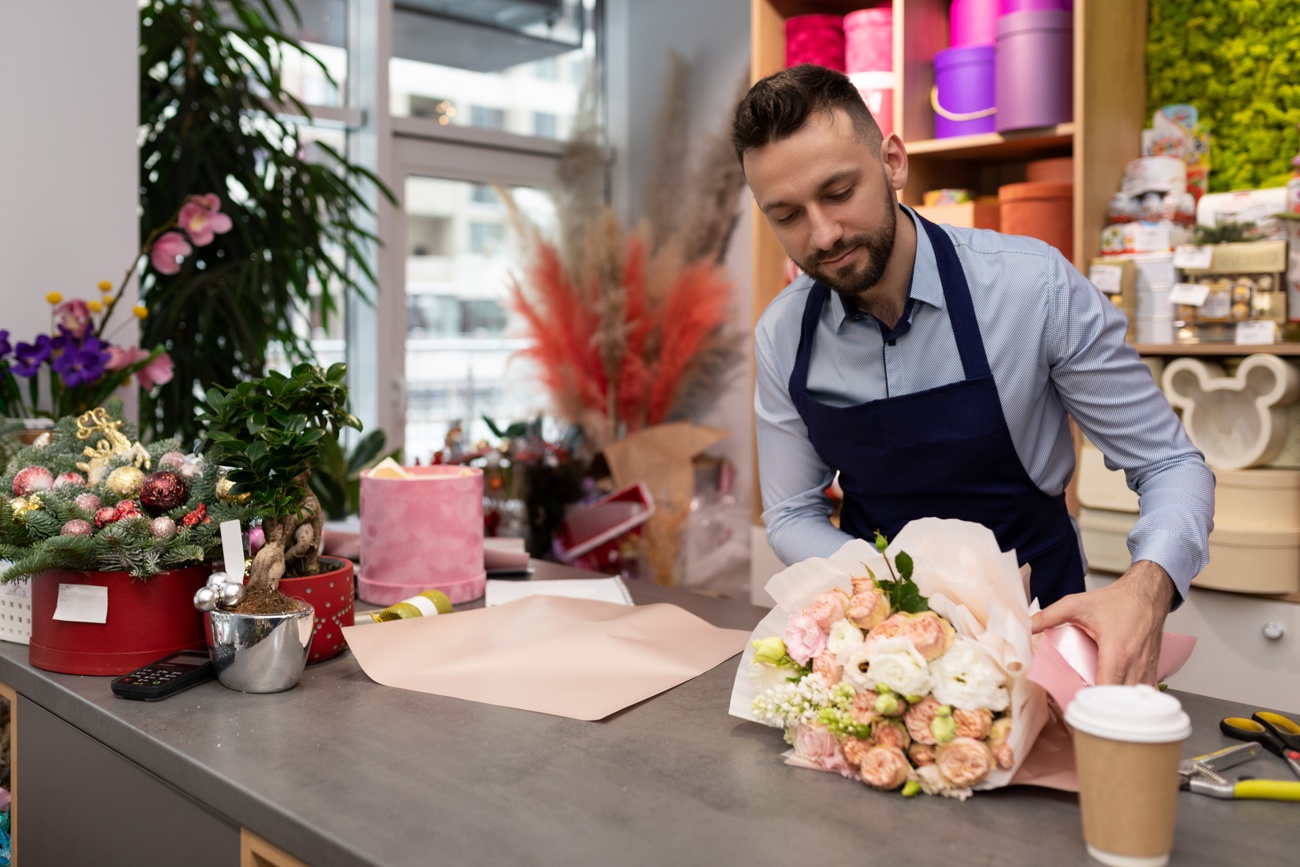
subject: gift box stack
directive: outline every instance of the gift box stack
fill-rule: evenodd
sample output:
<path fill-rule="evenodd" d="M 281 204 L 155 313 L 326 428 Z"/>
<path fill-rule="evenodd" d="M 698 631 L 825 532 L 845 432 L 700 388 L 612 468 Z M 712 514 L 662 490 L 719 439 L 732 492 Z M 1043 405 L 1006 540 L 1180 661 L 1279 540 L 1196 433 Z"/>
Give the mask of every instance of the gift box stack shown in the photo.
<path fill-rule="evenodd" d="M 885 3 L 852 12 L 843 16 L 826 14 L 799 15 L 786 19 L 786 66 L 790 68 L 807 62 L 846 73 L 859 91 L 884 135 L 888 136 L 893 130 L 893 104 L 894 82 L 893 59 L 893 4 Z"/>

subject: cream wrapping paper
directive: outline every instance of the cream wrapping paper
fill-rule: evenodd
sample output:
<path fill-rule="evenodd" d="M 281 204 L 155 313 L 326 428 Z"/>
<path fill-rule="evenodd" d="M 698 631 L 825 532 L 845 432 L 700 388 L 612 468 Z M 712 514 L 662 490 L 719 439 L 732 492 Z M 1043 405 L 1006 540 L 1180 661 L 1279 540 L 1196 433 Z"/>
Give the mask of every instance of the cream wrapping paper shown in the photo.
<path fill-rule="evenodd" d="M 365 674 L 382 685 L 584 720 L 598 720 L 700 675 L 740 652 L 749 636 L 746 631 L 717 628 L 675 605 L 661 604 L 631 607 L 600 601 L 538 595 L 490 608 L 461 611 L 448 615 L 345 628 L 344 635 Z"/>

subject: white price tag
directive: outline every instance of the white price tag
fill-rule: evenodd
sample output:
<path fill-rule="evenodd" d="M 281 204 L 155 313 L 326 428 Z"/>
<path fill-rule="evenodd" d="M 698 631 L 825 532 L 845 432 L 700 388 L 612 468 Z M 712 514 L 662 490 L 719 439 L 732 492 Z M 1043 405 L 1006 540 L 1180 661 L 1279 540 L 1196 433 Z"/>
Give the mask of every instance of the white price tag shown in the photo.
<path fill-rule="evenodd" d="M 107 622 L 108 596 L 108 588 L 104 586 L 69 584 L 59 584 L 56 607 L 52 616 L 54 620 L 103 624 Z"/>
<path fill-rule="evenodd" d="M 1175 249 L 1173 263 L 1175 268 L 1194 270 L 1204 270 L 1212 267 L 1213 255 L 1213 248 L 1209 246 L 1181 245 Z"/>
<path fill-rule="evenodd" d="M 1209 284 L 1176 283 L 1169 293 L 1169 300 L 1171 304 L 1178 304 L 1190 306 L 1201 307 L 1208 296 L 1210 289 Z"/>
<path fill-rule="evenodd" d="M 1239 345 L 1248 345 L 1271 344 L 1276 342 L 1276 322 L 1267 320 L 1240 322 L 1236 324 L 1234 342 Z"/>
<path fill-rule="evenodd" d="M 1122 293 L 1122 283 L 1123 267 L 1115 265 L 1094 264 L 1089 267 L 1089 280 L 1104 293 L 1109 295 Z"/>
<path fill-rule="evenodd" d="M 220 524 L 220 533 L 224 564 L 224 569 L 234 582 L 242 582 L 244 573 L 245 561 L 240 522 L 233 520 L 228 520 Z"/>

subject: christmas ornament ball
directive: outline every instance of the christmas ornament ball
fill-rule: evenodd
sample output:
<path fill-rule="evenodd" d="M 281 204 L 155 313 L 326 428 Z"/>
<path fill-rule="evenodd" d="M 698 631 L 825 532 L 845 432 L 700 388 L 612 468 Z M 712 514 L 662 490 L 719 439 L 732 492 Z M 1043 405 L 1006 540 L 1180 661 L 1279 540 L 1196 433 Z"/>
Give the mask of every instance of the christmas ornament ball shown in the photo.
<path fill-rule="evenodd" d="M 231 582 L 222 585 L 217 592 L 219 596 L 219 604 L 223 607 L 228 608 L 236 606 L 245 599 L 247 591 L 245 585 L 239 583 Z"/>
<path fill-rule="evenodd" d="M 109 506 L 105 506 L 95 511 L 94 522 L 97 527 L 102 528 L 118 520 L 117 510 L 113 507 Z"/>
<path fill-rule="evenodd" d="M 145 474 L 135 466 L 124 466 L 113 470 L 109 475 L 106 481 L 108 487 L 120 497 L 134 497 L 139 494 L 145 480 Z"/>
<path fill-rule="evenodd" d="M 98 496 L 92 493 L 87 492 L 79 495 L 74 499 L 74 504 L 80 509 L 86 512 L 93 513 L 100 509 L 102 502 Z"/>
<path fill-rule="evenodd" d="M 87 483 L 85 478 L 78 473 L 72 472 L 65 472 L 55 479 L 54 486 L 58 488 L 70 485 L 81 487 L 85 487 Z"/>
<path fill-rule="evenodd" d="M 61 530 L 61 535 L 68 536 L 92 536 L 95 528 L 87 521 L 79 519 L 72 519 L 65 523 Z"/>
<path fill-rule="evenodd" d="M 158 462 L 161 466 L 170 467 L 174 469 L 179 469 L 186 463 L 184 455 L 178 451 L 169 451 L 160 457 Z"/>
<path fill-rule="evenodd" d="M 214 589 L 205 585 L 197 590 L 194 597 L 194 603 L 196 608 L 201 611 L 206 612 L 212 611 L 216 608 L 218 600 L 218 595 Z"/>
<path fill-rule="evenodd" d="M 45 467 L 34 465 L 23 468 L 18 471 L 13 480 L 12 487 L 15 496 L 24 497 L 34 492 L 51 489 L 54 484 L 53 474 Z"/>
<path fill-rule="evenodd" d="M 154 518 L 150 525 L 150 533 L 154 538 L 163 539 L 168 539 L 175 535 L 177 531 L 176 522 L 171 518 L 165 515 Z"/>
<path fill-rule="evenodd" d="M 217 571 L 210 574 L 207 580 L 206 585 L 211 588 L 218 589 L 223 585 L 230 581 L 230 576 L 225 571 Z"/>
<path fill-rule="evenodd" d="M 127 518 L 141 517 L 141 513 L 139 508 L 139 504 L 133 500 L 123 500 L 118 503 L 115 508 L 115 519 L 120 520 Z"/>
<path fill-rule="evenodd" d="M 246 502 L 249 498 L 249 492 L 246 491 L 237 495 L 231 493 L 234 484 L 230 479 L 222 477 L 216 484 L 215 489 L 218 498 L 224 502 Z"/>
<path fill-rule="evenodd" d="M 140 490 L 140 502 L 150 514 L 158 515 L 172 510 L 184 504 L 189 492 L 187 484 L 178 473 L 170 470 L 162 470 L 153 473 L 143 480 Z"/>

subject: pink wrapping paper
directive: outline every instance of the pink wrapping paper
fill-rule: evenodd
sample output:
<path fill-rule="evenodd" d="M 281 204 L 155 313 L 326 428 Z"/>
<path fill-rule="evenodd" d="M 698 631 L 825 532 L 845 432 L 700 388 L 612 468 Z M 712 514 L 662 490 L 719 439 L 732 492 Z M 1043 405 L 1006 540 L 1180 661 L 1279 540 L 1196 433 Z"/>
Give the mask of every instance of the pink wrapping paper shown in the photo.
<path fill-rule="evenodd" d="M 443 591 L 455 605 L 482 597 L 485 585 L 482 471 L 477 468 L 435 465 L 404 468 L 414 479 L 376 478 L 363 473 L 360 480 L 361 571 L 357 579 L 358 596 L 368 603 L 387 606 L 432 588 Z"/>
<path fill-rule="evenodd" d="M 584 720 L 598 720 L 698 676 L 742 651 L 750 634 L 746 631 L 717 628 L 676 606 L 661 604 L 633 607 L 590 600 L 538 595 L 495 607 L 346 628 L 344 634 L 363 671 L 378 683 L 393 687 Z"/>

